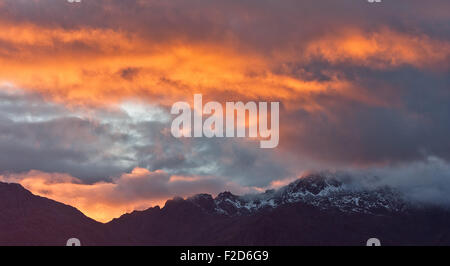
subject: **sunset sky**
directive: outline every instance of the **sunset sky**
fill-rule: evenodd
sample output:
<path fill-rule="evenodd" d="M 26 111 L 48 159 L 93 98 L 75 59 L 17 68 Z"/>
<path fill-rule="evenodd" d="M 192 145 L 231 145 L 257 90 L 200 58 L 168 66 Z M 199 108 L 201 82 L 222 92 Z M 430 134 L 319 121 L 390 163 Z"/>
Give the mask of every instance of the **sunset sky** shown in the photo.
<path fill-rule="evenodd" d="M 84 0 L 80 3 L 69 3 L 64 0 L 0 0 L 0 181 L 20 183 L 32 192 L 76 207 L 92 218 L 104 222 L 128 212 L 163 204 L 169 198 L 206 192 L 213 195 L 226 190 L 238 194 L 252 193 L 282 186 L 310 171 L 344 171 L 362 175 L 383 176 L 383 183 L 394 184 L 419 198 L 450 205 L 450 0 L 385 0 L 381 3 L 370 4 L 365 0 Z M 275 149 L 260 149 L 258 141 L 242 138 L 210 139 L 176 139 L 170 133 L 171 120 L 170 107 L 177 101 L 192 102 L 194 93 L 202 93 L 205 101 L 276 101 L 280 102 L 280 146 Z"/>

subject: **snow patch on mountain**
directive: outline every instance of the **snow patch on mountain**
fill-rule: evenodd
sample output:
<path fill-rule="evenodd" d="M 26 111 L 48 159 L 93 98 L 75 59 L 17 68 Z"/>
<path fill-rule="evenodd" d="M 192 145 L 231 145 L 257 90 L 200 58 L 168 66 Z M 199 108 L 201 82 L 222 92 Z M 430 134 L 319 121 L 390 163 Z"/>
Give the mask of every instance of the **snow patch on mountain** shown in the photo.
<path fill-rule="evenodd" d="M 355 213 L 378 214 L 384 212 L 399 212 L 405 209 L 407 205 L 400 193 L 388 187 L 382 187 L 369 189 L 356 186 L 350 182 L 346 182 L 335 176 L 327 174 L 314 174 L 303 177 L 288 185 L 277 190 L 269 190 L 264 193 L 252 195 L 237 196 L 229 192 L 220 193 L 215 199 L 208 195 L 197 195 L 188 199 L 190 201 L 208 211 L 230 216 L 243 215 L 250 214 L 262 210 L 273 209 L 285 204 L 292 204 L 299 203 L 314 206 L 321 209 L 328 210 L 332 209 L 342 211 L 340 212 Z"/>

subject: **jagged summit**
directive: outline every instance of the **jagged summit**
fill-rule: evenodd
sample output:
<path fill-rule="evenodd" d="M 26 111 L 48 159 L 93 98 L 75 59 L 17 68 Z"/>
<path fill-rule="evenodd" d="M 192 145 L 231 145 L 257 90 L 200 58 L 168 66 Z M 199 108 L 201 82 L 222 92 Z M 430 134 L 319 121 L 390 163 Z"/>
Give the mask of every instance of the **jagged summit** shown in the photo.
<path fill-rule="evenodd" d="M 1 208 L 0 217 L 0 244 L 17 245 L 64 245 L 68 238 L 77 237 L 86 245 L 106 244 L 111 245 L 281 245 L 364 245 L 369 237 L 378 236 L 385 245 L 400 245 L 407 244 L 428 245 L 433 244 L 446 245 L 450 244 L 450 232 L 448 228 L 450 213 L 447 209 L 437 208 L 418 208 L 405 204 L 400 194 L 389 188 L 365 189 L 342 179 L 326 175 L 308 175 L 278 190 L 269 190 L 260 194 L 239 196 L 225 191 L 215 198 L 207 194 L 199 194 L 187 199 L 178 197 L 168 201 L 163 208 L 156 207 L 141 211 L 135 211 L 105 224 L 96 223 L 72 207 L 43 198 L 34 195 L 19 185 L 9 185 L 0 183 Z"/>
<path fill-rule="evenodd" d="M 342 182 L 337 179 L 333 177 L 317 174 L 312 174 L 303 177 L 295 181 L 284 188 L 287 192 L 292 193 L 296 193 L 318 195 L 322 195 L 327 193 L 331 190 L 337 190 L 342 186 Z"/>
<path fill-rule="evenodd" d="M 277 190 L 267 190 L 266 192 L 259 194 L 239 196 L 228 192 L 221 193 L 215 198 L 207 194 L 201 194 L 188 198 L 187 201 L 192 203 L 208 212 L 230 216 L 242 215 L 246 215 L 263 210 L 270 210 L 286 204 L 300 203 L 313 206 L 325 210 L 332 209 L 350 213 L 354 212 L 363 213 L 395 212 L 402 211 L 407 205 L 399 193 L 392 189 L 386 187 L 375 189 L 366 189 L 352 185 L 341 180 L 336 176 L 323 174 L 310 174 L 299 179 Z"/>

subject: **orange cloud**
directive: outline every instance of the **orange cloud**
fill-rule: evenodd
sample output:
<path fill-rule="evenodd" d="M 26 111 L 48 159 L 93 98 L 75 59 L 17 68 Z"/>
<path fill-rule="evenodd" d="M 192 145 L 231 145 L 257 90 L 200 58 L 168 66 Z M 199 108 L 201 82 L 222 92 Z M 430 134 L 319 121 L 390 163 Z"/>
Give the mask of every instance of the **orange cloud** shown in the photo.
<path fill-rule="evenodd" d="M 404 64 L 408 64 L 420 68 L 425 68 L 438 65 L 444 63 L 446 64 L 448 56 L 450 56 L 450 43 L 438 40 L 434 40 L 427 36 L 422 34 L 415 35 L 396 32 L 386 28 L 369 33 L 365 33 L 357 29 L 351 29 L 344 30 L 335 35 L 323 36 L 317 40 L 308 44 L 305 50 L 309 57 L 314 57 L 319 56 L 333 63 L 344 62 L 349 61 L 355 64 L 377 68 L 386 68 L 397 67 Z"/>
<path fill-rule="evenodd" d="M 266 54 L 240 49 L 238 44 L 173 40 L 158 41 L 148 39 L 135 33 L 91 28 L 83 28 L 75 30 L 65 30 L 61 28 L 46 28 L 26 24 L 10 25 L 3 22 L 0 26 L 0 40 L 7 44 L 0 48 L 0 80 L 12 83 L 19 87 L 44 94 L 50 99 L 69 104 L 103 104 L 115 103 L 130 98 L 139 98 L 170 105 L 176 100 L 189 100 L 193 93 L 200 92 L 211 97 L 221 97 L 259 99 L 263 98 L 281 100 L 287 105 L 296 100 L 303 100 L 311 109 L 320 108 L 312 102 L 308 102 L 308 95 L 333 91 L 353 97 L 359 97 L 350 83 L 337 77 L 327 81 L 304 80 L 300 78 L 280 73 L 274 70 L 288 62 L 306 63 L 318 56 L 334 63 L 349 60 L 359 64 L 377 67 L 394 67 L 403 64 L 410 64 L 420 67 L 427 65 L 441 63 L 450 53 L 450 44 L 433 40 L 426 36 L 414 36 L 383 30 L 370 34 L 347 30 L 338 35 L 325 35 L 318 39 L 309 41 L 299 50 L 286 48 L 290 44 L 280 45 L 279 49 Z"/>

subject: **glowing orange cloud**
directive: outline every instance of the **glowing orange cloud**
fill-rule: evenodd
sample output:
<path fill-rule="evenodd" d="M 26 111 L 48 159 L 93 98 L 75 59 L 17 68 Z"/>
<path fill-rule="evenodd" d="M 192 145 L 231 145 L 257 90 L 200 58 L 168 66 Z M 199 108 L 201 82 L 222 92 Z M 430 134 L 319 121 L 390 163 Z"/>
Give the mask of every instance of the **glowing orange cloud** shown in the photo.
<path fill-rule="evenodd" d="M 321 57 L 333 63 L 344 62 L 349 61 L 357 65 L 367 66 L 377 68 L 386 68 L 397 67 L 403 64 L 409 64 L 419 68 L 424 68 L 446 62 L 446 57 L 450 56 L 450 43 L 432 39 L 425 35 L 414 35 L 396 32 L 385 28 L 368 34 L 357 29 L 345 30 L 336 35 L 324 36 L 309 44 L 306 49 L 306 53 L 310 57 Z"/>
<path fill-rule="evenodd" d="M 287 104 L 296 100 L 303 100 L 306 104 L 305 108 L 321 108 L 312 102 L 308 102 L 309 95 L 331 91 L 358 98 L 365 96 L 356 94 L 350 83 L 337 77 L 328 81 L 308 81 L 273 70 L 287 62 L 307 63 L 314 58 L 319 56 L 333 63 L 350 60 L 358 64 L 376 67 L 393 67 L 403 64 L 411 64 L 419 67 L 432 64 L 438 64 L 450 54 L 450 45 L 424 36 L 412 36 L 384 30 L 370 34 L 365 34 L 356 30 L 347 30 L 338 35 L 327 35 L 309 42 L 299 50 L 295 48 L 288 49 L 282 45 L 279 50 L 273 51 L 269 54 L 262 54 L 247 50 L 239 52 L 239 45 L 208 42 L 204 43 L 175 40 L 156 41 L 147 39 L 134 33 L 100 29 L 84 28 L 77 30 L 66 30 L 59 28 L 44 28 L 31 25 L 10 25 L 0 22 L 0 40 L 15 48 L 0 47 L 0 81 L 7 81 L 19 87 L 44 94 L 50 99 L 71 105 L 102 104 L 114 103 L 131 98 L 145 99 L 169 105 L 176 100 L 190 100 L 193 93 L 202 93 L 208 96 L 260 99 L 262 98 L 282 100 Z"/>

